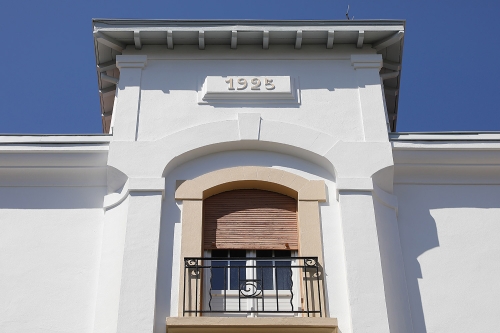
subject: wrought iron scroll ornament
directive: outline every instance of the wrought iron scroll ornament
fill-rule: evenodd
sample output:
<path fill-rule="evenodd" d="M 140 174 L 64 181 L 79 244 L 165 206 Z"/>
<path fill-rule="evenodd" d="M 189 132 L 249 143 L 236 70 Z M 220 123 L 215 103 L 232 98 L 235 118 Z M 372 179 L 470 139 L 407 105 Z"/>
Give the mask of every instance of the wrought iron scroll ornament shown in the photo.
<path fill-rule="evenodd" d="M 260 297 L 262 294 L 262 282 L 261 280 L 257 280 L 251 279 L 253 280 L 244 280 L 244 281 L 240 283 L 239 289 L 239 293 L 241 297 L 246 298 L 253 298 Z"/>
<path fill-rule="evenodd" d="M 188 268 L 194 268 L 198 266 L 198 260 L 196 259 L 189 258 L 185 258 L 185 267 Z"/>
<path fill-rule="evenodd" d="M 307 267 L 316 267 L 318 266 L 318 262 L 316 258 L 305 258 L 304 261 L 304 265 Z"/>
<path fill-rule="evenodd" d="M 185 267 L 189 270 L 189 274 L 197 278 L 201 275 L 200 272 L 201 274 L 199 263 L 197 259 L 187 258 L 185 258 Z"/>

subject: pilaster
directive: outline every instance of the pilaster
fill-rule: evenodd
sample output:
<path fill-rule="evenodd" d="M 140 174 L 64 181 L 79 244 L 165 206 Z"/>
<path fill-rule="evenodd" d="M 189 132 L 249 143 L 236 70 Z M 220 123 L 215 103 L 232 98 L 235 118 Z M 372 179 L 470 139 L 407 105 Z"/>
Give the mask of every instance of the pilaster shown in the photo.
<path fill-rule="evenodd" d="M 120 72 L 120 76 L 117 88 L 117 96 L 115 100 L 113 115 L 113 139 L 119 141 L 135 141 L 137 138 L 137 131 L 141 94 L 141 82 L 142 70 L 147 64 L 147 55 L 117 55 L 116 60 L 116 65 Z"/>
<path fill-rule="evenodd" d="M 156 179 L 135 179 L 133 183 L 137 186 L 129 187 L 129 199 L 124 250 L 123 256 L 122 277 L 120 293 L 117 332 L 124 333 L 151 333 L 153 330 L 155 310 L 157 267 L 161 213 L 165 182 L 163 178 Z"/>
<path fill-rule="evenodd" d="M 353 54 L 351 57 L 351 63 L 355 70 L 358 86 L 360 105 L 362 115 L 363 127 L 365 141 L 370 142 L 384 142 L 388 141 L 388 132 L 386 122 L 385 108 L 379 72 L 382 66 L 382 56 L 379 54 Z"/>
<path fill-rule="evenodd" d="M 373 184 L 371 179 L 339 179 L 337 188 L 339 201 L 344 245 L 349 307 L 351 317 L 352 333 L 381 333 L 390 332 L 380 253 L 373 197 Z"/>

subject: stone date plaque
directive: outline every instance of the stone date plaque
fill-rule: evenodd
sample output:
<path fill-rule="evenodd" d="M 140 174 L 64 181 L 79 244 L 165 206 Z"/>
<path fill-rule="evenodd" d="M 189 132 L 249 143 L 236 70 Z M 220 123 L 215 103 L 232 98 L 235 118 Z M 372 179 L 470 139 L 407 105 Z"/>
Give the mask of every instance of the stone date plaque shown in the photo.
<path fill-rule="evenodd" d="M 207 76 L 203 82 L 199 96 L 199 104 L 226 103 L 266 103 L 279 102 L 277 103 L 297 102 L 297 94 L 293 79 L 289 76 Z"/>

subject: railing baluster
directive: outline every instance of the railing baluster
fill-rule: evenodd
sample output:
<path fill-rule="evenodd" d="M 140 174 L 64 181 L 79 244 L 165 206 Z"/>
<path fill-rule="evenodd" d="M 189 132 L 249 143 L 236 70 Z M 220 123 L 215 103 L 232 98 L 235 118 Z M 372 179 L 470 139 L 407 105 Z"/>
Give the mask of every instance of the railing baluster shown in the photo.
<path fill-rule="evenodd" d="M 226 265 L 224 268 L 224 282 L 223 286 L 224 290 L 224 297 L 223 301 L 224 305 L 224 311 L 226 311 L 227 305 L 227 278 L 228 270 Z"/>
<path fill-rule="evenodd" d="M 240 273 L 240 269 L 241 268 L 237 267 L 238 271 L 238 300 L 239 312 L 241 312 L 241 291 L 240 293 L 241 287 Z"/>
<path fill-rule="evenodd" d="M 185 316 L 186 312 L 186 281 L 187 273 L 186 275 L 187 269 L 187 263 L 185 259 L 184 275 L 184 279 L 183 284 L 184 285 L 183 290 L 183 316 Z"/>
<path fill-rule="evenodd" d="M 290 269 L 289 273 L 290 281 L 290 290 L 289 288 L 291 295 L 290 299 L 290 303 L 292 311 L 293 313 L 294 309 L 293 300 L 294 295 L 293 290 L 293 272 L 291 264 L 290 265 Z"/>
<path fill-rule="evenodd" d="M 212 298 L 212 286 L 213 272 L 212 268 L 213 266 L 211 262 L 210 265 L 210 282 L 209 297 L 210 295 L 209 302 L 209 308 L 210 312 L 212 310 L 211 306 Z"/>
<path fill-rule="evenodd" d="M 276 308 L 279 313 L 279 307 L 278 290 L 278 278 L 276 262 L 274 262 L 274 267 L 270 269 L 272 269 L 274 270 L 275 280 L 276 299 Z"/>
<path fill-rule="evenodd" d="M 262 311 L 265 311 L 265 299 L 264 290 L 265 290 L 263 282 L 264 281 L 263 268 L 261 265 L 261 277 L 262 285 L 261 283 L 262 297 Z"/>
<path fill-rule="evenodd" d="M 309 310 L 310 312 L 309 305 L 309 299 L 308 284 L 307 277 L 306 260 L 308 259 L 304 259 L 303 265 L 304 276 L 303 280 L 304 280 L 305 289 L 306 293 L 305 292 L 306 300 L 306 307 L 307 315 L 309 318 Z"/>
<path fill-rule="evenodd" d="M 195 297 L 195 316 L 198 316 L 198 279 L 199 281 L 198 276 L 199 272 L 198 265 L 198 258 L 196 261 L 195 279 L 195 286 L 196 290 Z"/>
<path fill-rule="evenodd" d="M 317 261 L 316 262 L 316 280 L 318 292 L 319 311 L 320 318 L 322 315 L 322 306 L 321 301 L 320 284 L 319 266 L 319 265 Z"/>

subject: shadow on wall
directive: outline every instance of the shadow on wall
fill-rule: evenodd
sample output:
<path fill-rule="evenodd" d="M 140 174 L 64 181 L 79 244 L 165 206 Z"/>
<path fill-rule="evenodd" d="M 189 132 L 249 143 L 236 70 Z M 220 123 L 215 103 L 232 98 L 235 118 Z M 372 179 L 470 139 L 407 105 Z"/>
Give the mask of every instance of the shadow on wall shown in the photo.
<path fill-rule="evenodd" d="M 468 251 L 460 238 L 472 236 L 468 232 L 478 228 L 478 218 L 470 219 L 463 217 L 463 213 L 460 209 L 475 208 L 479 209 L 500 208 L 498 197 L 500 191 L 492 186 L 456 185 L 395 185 L 395 193 L 399 200 L 399 207 L 398 224 L 412 318 L 414 333 L 422 333 L 440 331 L 438 326 L 451 328 L 450 324 L 457 325 L 457 319 L 465 313 L 456 313 L 458 308 L 453 299 L 459 297 L 454 295 L 449 298 L 444 299 L 440 293 L 447 295 L 447 289 L 455 290 L 450 294 L 456 294 L 461 291 L 454 289 L 454 284 L 466 281 L 468 277 L 460 275 L 463 265 L 461 254 L 457 253 L 457 249 Z M 430 250 L 442 246 L 439 239 L 445 237 L 453 237 L 446 245 L 445 249 L 425 257 L 425 264 L 435 268 L 423 274 L 421 263 L 423 259 L 423 254 Z M 450 305 L 448 309 L 443 308 L 442 304 Z M 447 312 L 451 318 L 441 315 Z M 467 304 L 467 299 L 463 298 L 462 302 Z M 472 260 L 480 260 L 472 255 Z M 422 284 L 426 289 L 421 290 Z M 443 312 L 439 315 L 436 310 Z M 472 215 L 479 214 L 479 210 Z M 472 272 L 469 276 L 478 273 Z M 477 298 L 477 294 L 471 297 Z M 432 327 L 427 326 L 432 323 Z M 481 244 L 472 244 L 476 246 Z M 451 260 L 442 260 L 446 258 Z"/>

